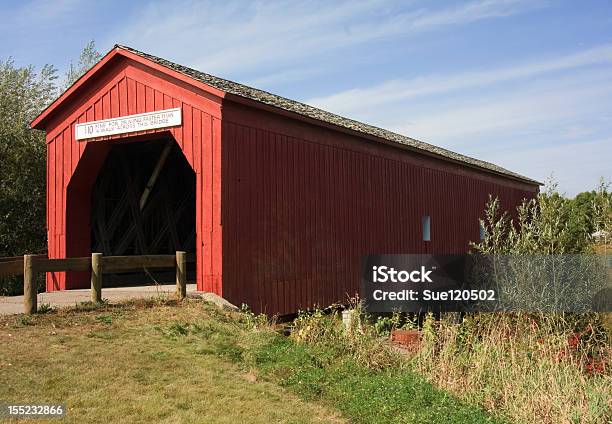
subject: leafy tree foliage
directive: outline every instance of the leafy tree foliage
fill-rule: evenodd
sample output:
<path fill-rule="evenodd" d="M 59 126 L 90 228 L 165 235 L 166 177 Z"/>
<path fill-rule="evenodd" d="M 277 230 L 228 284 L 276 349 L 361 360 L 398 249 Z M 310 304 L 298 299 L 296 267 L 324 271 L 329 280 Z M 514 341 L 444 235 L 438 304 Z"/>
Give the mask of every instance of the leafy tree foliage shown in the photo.
<path fill-rule="evenodd" d="M 592 195 L 592 217 L 594 226 L 593 228 L 596 239 L 599 243 L 608 244 L 612 242 L 612 193 L 610 190 L 610 183 L 608 183 L 602 178 L 596 191 Z"/>
<path fill-rule="evenodd" d="M 45 166 L 46 150 L 43 132 L 29 129 L 29 123 L 56 95 L 56 86 L 57 70 L 50 65 L 46 65 L 37 73 L 33 67 L 16 67 L 11 59 L 0 63 L 0 141 L 0 216 L 0 257 L 23 254 L 25 252 L 39 252 L 45 250 L 44 210 L 45 186 Z"/>
<path fill-rule="evenodd" d="M 0 257 L 23 255 L 25 253 L 46 253 L 45 205 L 46 163 L 46 148 L 44 132 L 30 129 L 29 124 L 41 111 L 58 96 L 58 73 L 56 68 L 47 64 L 37 71 L 33 66 L 17 67 L 11 58 L 0 62 Z M 100 57 L 93 42 L 89 42 L 81 54 L 77 67 L 72 65 L 66 75 L 66 86 L 70 85 Z M 18 294 L 22 288 L 21 279 L 15 278 L 0 279 L 0 294 Z"/>
<path fill-rule="evenodd" d="M 551 182 L 546 190 L 533 199 L 523 201 L 517 209 L 517 220 L 513 221 L 507 211 L 501 211 L 498 199 L 490 198 L 485 210 L 485 218 L 480 222 L 485 231 L 485 238 L 479 243 L 471 245 L 473 249 L 482 253 L 521 254 L 552 254 L 579 253 L 592 250 L 592 245 L 600 240 L 597 234 L 612 235 L 612 194 L 609 190 L 609 184 L 602 179 L 596 190 L 580 193 L 573 199 L 568 199 L 557 191 L 557 183 Z"/>
<path fill-rule="evenodd" d="M 102 58 L 102 54 L 96 50 L 95 41 L 91 40 L 85 46 L 81 53 L 77 64 L 75 65 L 71 62 L 65 77 L 65 81 L 62 88 L 62 91 L 66 90 Z"/>
<path fill-rule="evenodd" d="M 56 86 L 57 70 L 50 65 L 46 65 L 38 72 L 32 67 L 16 67 L 12 59 L 0 63 L 0 144 L 0 257 L 21 255 L 27 252 L 44 252 L 46 248 L 45 223 L 45 173 L 46 147 L 43 133 L 29 129 L 29 123 L 56 95 Z M 0 294 L 16 294 L 22 290 L 21 279 L 13 276 L 0 281 Z"/>

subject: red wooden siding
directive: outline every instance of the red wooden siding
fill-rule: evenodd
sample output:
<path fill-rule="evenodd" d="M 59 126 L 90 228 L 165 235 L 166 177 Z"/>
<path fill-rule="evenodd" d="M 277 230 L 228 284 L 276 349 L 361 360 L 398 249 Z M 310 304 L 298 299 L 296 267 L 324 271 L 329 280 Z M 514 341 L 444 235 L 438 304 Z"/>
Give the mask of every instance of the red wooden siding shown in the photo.
<path fill-rule="evenodd" d="M 90 255 L 90 227 L 91 189 L 112 143 L 135 142 L 172 135 L 196 174 L 196 245 L 198 290 L 214 291 L 236 304 L 246 303 L 259 313 L 282 314 L 344 300 L 358 291 L 362 256 L 371 253 L 458 253 L 468 251 L 468 242 L 479 240 L 479 220 L 490 193 L 500 198 L 503 208 L 512 210 L 523 198 L 536 195 L 537 185 L 443 160 L 347 130 L 342 130 L 225 93 L 127 51 L 113 50 L 53 106 L 36 119 L 34 125 L 47 130 L 47 217 L 49 257 L 58 258 Z M 102 138 L 86 142 L 74 141 L 74 125 L 78 123 L 167 109 L 181 107 L 183 124 L 178 127 Z M 84 273 L 48 273 L 47 290 L 88 287 L 90 277 Z M 421 219 L 428 214 L 431 218 L 431 242 L 422 241 Z"/>
<path fill-rule="evenodd" d="M 225 101 L 224 106 L 223 129 L 224 165 L 223 180 L 224 294 L 229 300 L 247 303 L 255 310 L 273 314 L 285 314 L 317 305 L 326 306 L 358 293 L 362 256 L 371 253 L 458 253 L 467 251 L 469 242 L 479 239 L 479 220 L 490 193 L 499 197 L 504 207 L 509 208 L 534 194 L 534 187 L 408 152 L 289 120 Z M 421 219 L 425 215 L 431 216 L 431 242 L 422 241 Z"/>
<path fill-rule="evenodd" d="M 199 289 L 221 293 L 222 263 L 221 259 L 220 176 L 220 99 L 216 102 L 181 83 L 166 78 L 142 65 L 123 59 L 114 63 L 94 81 L 90 81 L 78 98 L 66 104 L 61 113 L 47 128 L 48 158 L 47 167 L 47 219 L 49 256 L 55 258 L 90 255 L 90 190 L 112 142 L 119 139 L 123 142 L 156 137 L 156 134 L 170 134 L 179 145 L 196 174 L 197 282 Z M 74 141 L 74 127 L 77 123 L 166 109 L 181 106 L 183 125 L 169 130 L 153 130 L 130 134 L 128 141 L 120 136 L 103 137 L 95 141 L 81 142 Z M 48 273 L 47 290 L 53 290 L 89 286 L 88 276 L 83 274 Z"/>

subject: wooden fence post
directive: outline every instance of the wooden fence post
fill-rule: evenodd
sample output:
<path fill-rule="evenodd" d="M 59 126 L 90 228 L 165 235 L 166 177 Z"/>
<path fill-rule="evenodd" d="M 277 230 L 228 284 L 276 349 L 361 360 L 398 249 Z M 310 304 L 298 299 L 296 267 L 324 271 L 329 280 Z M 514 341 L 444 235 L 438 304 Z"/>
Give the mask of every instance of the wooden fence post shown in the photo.
<path fill-rule="evenodd" d="M 33 264 L 33 255 L 24 255 L 23 265 L 24 285 L 24 314 L 33 314 L 37 312 L 37 290 L 35 278 L 35 274 Z"/>
<path fill-rule="evenodd" d="M 186 271 L 186 252 L 182 251 L 176 251 L 176 287 L 177 297 L 181 300 L 186 297 L 186 278 L 187 280 Z"/>
<path fill-rule="evenodd" d="M 91 258 L 91 298 L 92 302 L 97 303 L 102 303 L 102 253 L 92 253 Z"/>

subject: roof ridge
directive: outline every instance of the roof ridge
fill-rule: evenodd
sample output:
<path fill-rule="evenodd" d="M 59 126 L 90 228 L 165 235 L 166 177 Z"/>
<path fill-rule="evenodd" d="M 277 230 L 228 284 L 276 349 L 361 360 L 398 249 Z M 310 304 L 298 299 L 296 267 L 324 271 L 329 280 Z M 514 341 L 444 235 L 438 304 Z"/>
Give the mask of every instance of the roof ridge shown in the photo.
<path fill-rule="evenodd" d="M 323 110 L 319 108 L 275 94 L 216 76 L 146 53 L 125 45 L 115 44 L 114 48 L 122 49 L 137 55 L 211 86 L 227 93 L 252 100 L 317 120 L 396 143 L 452 161 L 464 163 L 487 171 L 512 177 L 527 182 L 541 185 L 542 183 L 489 162 L 468 156 L 407 136 L 398 133 Z"/>

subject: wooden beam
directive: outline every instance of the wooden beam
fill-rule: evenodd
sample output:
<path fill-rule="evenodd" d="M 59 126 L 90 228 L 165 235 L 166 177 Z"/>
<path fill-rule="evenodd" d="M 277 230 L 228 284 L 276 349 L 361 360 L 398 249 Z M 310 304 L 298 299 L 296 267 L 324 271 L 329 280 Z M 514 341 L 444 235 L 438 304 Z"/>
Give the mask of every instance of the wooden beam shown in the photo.
<path fill-rule="evenodd" d="M 143 210 L 148 198 L 151 191 L 155 184 L 164 165 L 171 150 L 173 141 L 172 140 L 168 140 L 158 160 L 152 173 L 142 194 L 140 198 L 139 207 L 141 212 Z"/>
<path fill-rule="evenodd" d="M 33 255 L 24 255 L 23 260 L 24 289 L 24 314 L 33 314 L 37 312 L 37 290 L 35 278 L 35 271 L 33 265 Z"/>
<path fill-rule="evenodd" d="M 91 298 L 92 302 L 97 303 L 102 303 L 102 278 L 103 273 L 102 262 L 102 253 L 92 253 L 91 258 L 91 265 L 92 269 L 91 274 Z"/>
<path fill-rule="evenodd" d="M 36 272 L 80 271 L 89 271 L 91 264 L 91 257 L 81 257 L 79 258 L 51 259 L 34 260 L 34 267 Z"/>
<path fill-rule="evenodd" d="M 144 256 L 105 256 L 101 259 L 103 264 L 103 272 L 106 273 L 132 271 L 138 271 L 144 268 L 152 269 L 155 268 L 170 268 L 175 266 L 175 255 L 148 255 Z"/>
<path fill-rule="evenodd" d="M 13 261 L 17 261 L 17 260 L 21 261 L 23 260 L 23 256 L 13 256 L 11 257 L 4 257 L 0 258 L 0 263 L 4 262 Z"/>
<path fill-rule="evenodd" d="M 24 270 L 23 265 L 23 256 L 19 260 L 15 260 L 0 262 L 0 277 L 14 275 L 22 275 Z"/>
<path fill-rule="evenodd" d="M 177 296 L 180 301 L 186 297 L 187 268 L 186 270 L 186 252 L 182 251 L 176 251 L 176 286 Z"/>
<path fill-rule="evenodd" d="M 23 275 L 23 264 L 24 256 L 14 256 L 10 257 L 6 257 L 0 258 L 0 277 L 14 275 Z M 34 261 L 35 260 L 46 259 L 48 255 L 42 254 L 36 255 L 30 255 Z"/>
<path fill-rule="evenodd" d="M 5 262 L 18 260 L 21 261 L 23 260 L 23 255 L 19 255 L 21 256 L 4 257 L 0 258 L 0 263 Z M 47 258 L 47 254 L 35 254 L 31 255 L 34 259 L 43 259 Z"/>

